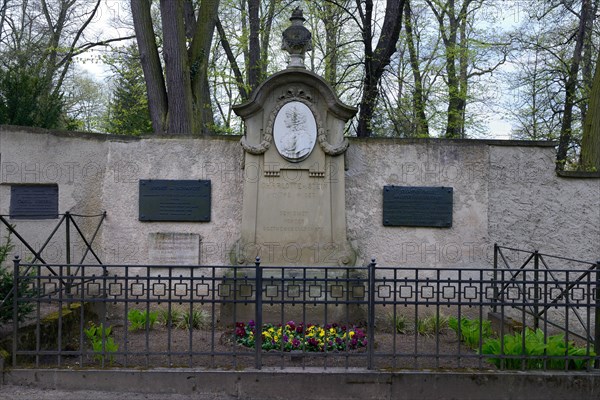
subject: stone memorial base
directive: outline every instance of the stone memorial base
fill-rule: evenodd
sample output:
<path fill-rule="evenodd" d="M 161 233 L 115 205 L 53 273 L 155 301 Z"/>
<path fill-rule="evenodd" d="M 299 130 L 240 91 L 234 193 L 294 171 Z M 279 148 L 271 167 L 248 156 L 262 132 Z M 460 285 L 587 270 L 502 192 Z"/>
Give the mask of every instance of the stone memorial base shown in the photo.
<path fill-rule="evenodd" d="M 263 269 L 262 286 L 262 317 L 263 323 L 283 324 L 291 320 L 314 324 L 349 323 L 356 324 L 366 320 L 367 300 L 367 281 L 365 272 L 352 269 L 323 268 L 319 269 L 307 268 L 280 267 Z M 219 297 L 226 302 L 221 308 L 220 322 L 226 326 L 236 322 L 246 322 L 256 319 L 256 268 L 245 268 L 236 270 L 236 276 L 232 273 L 228 276 L 224 277 L 218 288 Z"/>

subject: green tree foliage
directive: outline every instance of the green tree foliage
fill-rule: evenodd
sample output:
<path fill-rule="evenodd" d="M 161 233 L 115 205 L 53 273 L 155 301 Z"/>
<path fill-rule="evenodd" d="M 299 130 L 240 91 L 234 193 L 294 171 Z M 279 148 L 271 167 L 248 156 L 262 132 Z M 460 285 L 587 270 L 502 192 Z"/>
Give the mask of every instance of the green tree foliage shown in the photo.
<path fill-rule="evenodd" d="M 371 0 L 363 2 L 357 2 L 357 10 L 360 17 L 360 22 L 364 52 L 364 72 L 362 86 L 362 94 L 359 106 L 359 117 L 356 136 L 363 137 L 373 136 L 373 120 L 376 113 L 377 102 L 380 96 L 380 82 L 390 63 L 390 58 L 395 52 L 401 28 L 401 24 L 405 0 L 387 0 L 378 40 L 375 45 L 376 31 L 375 27 L 376 13 L 375 3 Z"/>
<path fill-rule="evenodd" d="M 589 96 L 598 46 L 598 12 L 600 0 L 575 0 L 567 2 L 556 0 L 547 0 L 540 2 L 539 7 L 524 8 L 516 37 L 517 45 L 511 56 L 511 61 L 516 68 L 507 76 L 514 94 L 509 110 L 513 124 L 513 135 L 520 139 L 555 140 L 559 142 L 557 153 L 557 169 L 575 169 L 580 162 L 580 156 L 589 142 L 582 142 L 583 123 L 587 114 L 593 112 L 589 105 Z"/>
<path fill-rule="evenodd" d="M 522 34 L 518 41 L 528 43 L 529 47 L 527 51 L 514 57 L 511 61 L 519 67 L 510 76 L 510 88 L 517 94 L 507 105 L 510 117 L 514 121 L 512 134 L 516 139 L 531 140 L 557 140 L 560 129 L 560 114 L 554 111 L 559 109 L 561 100 L 559 96 L 560 92 L 555 84 L 556 76 L 548 67 L 552 64 L 555 68 L 557 63 L 551 64 L 553 61 L 540 45 L 550 39 L 544 36 Z"/>
<path fill-rule="evenodd" d="M 574 42 L 572 45 L 571 57 L 566 64 L 567 73 L 565 81 L 563 109 L 559 141 L 557 152 L 556 166 L 558 170 L 564 169 L 568 161 L 568 152 L 572 148 L 574 132 L 574 125 L 577 119 L 581 122 L 581 116 L 577 118 L 577 109 L 576 104 L 580 97 L 579 91 L 582 84 L 581 72 L 582 68 L 584 52 L 583 51 L 587 35 L 586 30 L 588 23 L 588 19 L 595 18 L 592 12 L 592 0 L 582 0 L 574 33 Z M 575 10 L 565 4 L 567 11 Z M 590 89 L 583 87 L 584 91 Z M 582 109 L 580 106 L 579 110 L 581 113 Z"/>
<path fill-rule="evenodd" d="M 295 6 L 302 8 L 314 41 L 307 58 L 306 68 L 326 78 L 342 100 L 361 109 L 348 128 L 349 135 L 370 136 L 466 138 L 489 134 L 489 119 L 505 103 L 515 138 L 559 140 L 559 167 L 575 168 L 577 163 L 595 164 L 584 160 L 585 147 L 594 152 L 598 142 L 583 139 L 584 121 L 596 111 L 588 104 L 600 41 L 599 0 L 538 0 L 530 2 L 502 2 L 491 0 L 294 0 L 130 0 L 131 12 L 122 15 L 120 28 L 134 32 L 139 55 L 132 55 L 133 46 L 110 62 L 115 76 L 104 130 L 118 134 L 165 133 L 243 133 L 242 122 L 232 114 L 231 107 L 248 99 L 254 89 L 270 75 L 285 68 L 287 56 L 281 50 L 281 35 Z M 0 0 L 0 123 L 98 130 L 93 111 L 103 107 L 98 101 L 76 97 L 66 84 L 73 75 L 73 59 L 91 47 L 104 46 L 115 40 L 88 33 L 88 28 L 101 9 L 102 0 L 79 2 L 71 0 Z M 26 62 L 16 62 L 24 53 Z M 152 126 L 149 130 L 148 109 Z"/>
<path fill-rule="evenodd" d="M 64 101 L 65 105 L 64 110 L 67 117 L 67 123 L 71 125 L 73 130 L 93 132 L 100 132 L 105 130 L 105 122 L 107 97 L 105 86 L 102 82 L 96 79 L 89 73 L 77 67 L 72 75 L 71 73 L 63 86 L 65 88 Z"/>
<path fill-rule="evenodd" d="M 212 45 L 212 55 L 208 73 L 211 86 L 211 100 L 215 113 L 213 131 L 220 133 L 242 133 L 240 122 L 232 119 L 231 106 L 248 100 L 250 94 L 267 76 L 285 67 L 279 58 L 281 54 L 280 45 L 281 32 L 289 22 L 289 4 L 280 0 L 221 0 L 216 25 L 216 35 L 219 39 Z"/>
<path fill-rule="evenodd" d="M 138 135 L 152 132 L 152 123 L 148 106 L 147 93 L 138 51 L 136 46 L 130 45 L 120 52 L 106 58 L 106 62 L 110 64 L 114 74 L 112 96 L 109 103 L 106 129 L 108 133 L 127 135 Z"/>
<path fill-rule="evenodd" d="M 40 75 L 36 69 L 27 65 L 19 64 L 9 66 L 4 70 L 0 70 L 0 124 L 27 126 L 35 126 L 45 128 L 56 128 L 63 127 L 63 102 L 62 95 L 51 90 L 44 77 Z"/>
<path fill-rule="evenodd" d="M 86 128 L 86 120 L 71 112 L 82 107 L 71 108 L 67 101 L 67 97 L 73 97 L 64 86 L 71 78 L 76 57 L 95 47 L 105 46 L 122 38 L 107 38 L 102 35 L 89 33 L 91 25 L 97 20 L 103 0 L 84 1 L 64 0 L 1 0 L 0 5 L 0 123 L 48 128 L 73 129 Z"/>

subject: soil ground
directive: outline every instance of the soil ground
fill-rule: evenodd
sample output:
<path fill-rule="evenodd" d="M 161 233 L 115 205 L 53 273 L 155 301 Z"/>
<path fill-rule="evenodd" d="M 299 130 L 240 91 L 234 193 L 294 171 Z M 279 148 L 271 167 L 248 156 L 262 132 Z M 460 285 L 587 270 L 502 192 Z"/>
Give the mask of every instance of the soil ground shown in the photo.
<path fill-rule="evenodd" d="M 37 363 L 41 367 L 93 368 L 98 367 L 153 368 L 196 368 L 241 370 L 256 367 L 256 350 L 237 344 L 233 329 L 205 323 L 203 329 L 184 329 L 173 326 L 165 326 L 161 316 L 150 330 L 129 331 L 123 304 L 108 309 L 106 324 L 112 328 L 111 336 L 118 347 L 117 352 L 104 358 L 95 355 L 87 338 L 76 329 L 64 343 L 61 357 L 54 355 L 39 356 Z M 415 331 L 415 321 L 406 321 L 405 326 L 413 329 L 404 329 L 399 334 L 387 318 L 376 322 L 372 368 L 389 370 L 404 369 L 496 369 L 492 364 L 459 341 L 455 332 L 445 326 L 438 330 L 432 329 L 420 334 Z M 356 368 L 366 368 L 369 361 L 366 347 L 355 350 L 334 352 L 295 352 L 261 351 L 261 366 L 281 368 L 289 367 Z M 35 366 L 36 358 L 19 359 L 19 366 Z M 0 333 L 4 336 L 12 335 L 5 325 Z M 55 343 L 45 347 L 50 350 L 57 350 Z M 35 350 L 23 348 L 19 350 Z"/>
<path fill-rule="evenodd" d="M 113 357 L 107 357 L 103 362 L 92 351 L 85 338 L 83 347 L 87 354 L 62 356 L 59 362 L 58 356 L 44 356 L 39 359 L 41 368 L 58 366 L 71 368 L 86 367 L 131 367 L 154 368 L 160 367 L 175 368 L 180 367 L 241 370 L 255 367 L 256 351 L 236 343 L 233 330 L 168 328 L 157 324 L 151 330 L 145 331 L 130 332 L 123 326 L 113 326 L 111 336 L 120 347 Z M 458 340 L 456 334 L 448 328 L 437 333 L 424 335 L 416 333 L 402 334 L 387 332 L 376 332 L 372 364 L 374 369 L 452 369 L 473 368 L 494 369 L 494 367 Z M 324 367 L 366 368 L 368 364 L 366 347 L 355 350 L 335 352 L 297 352 L 263 351 L 261 355 L 261 365 L 265 367 Z M 80 343 L 75 338 L 65 350 L 69 351 L 80 352 Z M 20 364 L 26 365 L 35 362 L 31 359 Z"/>

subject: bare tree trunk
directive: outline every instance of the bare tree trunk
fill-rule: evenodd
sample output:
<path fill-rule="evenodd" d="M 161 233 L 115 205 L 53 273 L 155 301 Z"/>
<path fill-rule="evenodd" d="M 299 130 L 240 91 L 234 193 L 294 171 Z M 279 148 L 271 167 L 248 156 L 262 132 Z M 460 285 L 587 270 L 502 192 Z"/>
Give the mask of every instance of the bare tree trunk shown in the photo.
<path fill-rule="evenodd" d="M 457 108 L 457 112 L 460 116 L 460 119 L 458 127 L 458 138 L 466 138 L 465 127 L 467 98 L 468 82 L 468 70 L 469 54 L 467 32 L 467 8 L 469 7 L 470 1 L 464 1 L 458 16 L 459 26 L 459 47 L 458 51 L 459 61 L 459 96 Z"/>
<path fill-rule="evenodd" d="M 210 48 L 218 15 L 218 10 L 219 0 L 202 0 L 199 10 L 195 33 L 191 45 L 190 52 L 191 86 L 193 94 L 193 109 L 195 114 L 194 133 L 210 134 L 214 123 L 214 117 L 212 109 L 208 79 L 208 67 Z"/>
<path fill-rule="evenodd" d="M 431 0 L 425 0 L 437 19 L 441 37 L 445 47 L 446 67 L 448 94 L 447 122 L 445 138 L 465 138 L 465 114 L 466 110 L 469 78 L 473 75 L 468 72 L 469 60 L 468 38 L 467 34 L 469 9 L 475 0 L 463 0 L 457 12 L 456 5 L 456 0 L 449 0 L 442 2 Z M 494 67 L 486 71 L 491 72 L 505 61 L 503 60 Z M 483 0 L 476 2 L 480 7 Z M 475 75 L 480 75 L 485 72 L 479 72 Z"/>
<path fill-rule="evenodd" d="M 269 45 L 271 37 L 272 26 L 275 14 L 275 9 L 277 4 L 280 0 L 269 0 L 269 3 L 266 15 L 260 31 L 261 35 L 260 42 L 260 54 L 261 52 L 260 61 L 260 79 L 261 83 L 267 76 L 268 62 L 268 53 Z"/>
<path fill-rule="evenodd" d="M 582 60 L 582 83 L 584 96 L 588 96 L 593 83 L 594 65 L 593 52 L 594 54 L 593 41 L 593 29 L 596 16 L 600 2 L 599 0 L 592 0 L 594 4 L 590 4 L 590 9 L 586 16 L 587 16 L 584 29 L 583 49 Z M 586 121 L 589 99 L 588 102 L 582 101 L 580 106 L 581 112 L 581 120 Z"/>
<path fill-rule="evenodd" d="M 152 23 L 150 8 L 150 2 L 147 0 L 131 0 L 131 6 L 135 32 L 145 79 L 147 88 L 148 102 L 154 134 L 160 134 L 165 132 L 167 112 L 167 96 L 166 89 Z"/>
<path fill-rule="evenodd" d="M 363 1 L 356 0 L 359 16 L 362 23 L 362 33 L 365 52 L 365 74 L 362 95 L 359 107 L 359 118 L 357 132 L 357 137 L 370 137 L 372 133 L 372 122 L 377 98 L 379 93 L 378 85 L 386 67 L 389 65 L 391 56 L 395 53 L 401 27 L 404 0 L 387 0 L 384 19 L 379 39 L 376 47 L 373 52 L 372 45 L 373 33 L 372 29 L 373 7 L 373 0 L 364 0 L 365 8 L 361 8 Z"/>
<path fill-rule="evenodd" d="M 186 35 L 186 39 L 191 39 L 194 37 L 197 25 L 196 17 L 194 7 L 192 0 L 184 0 L 184 16 Z"/>
<path fill-rule="evenodd" d="M 448 93 L 447 122 L 445 138 L 462 138 L 462 129 L 464 125 L 462 119 L 462 108 L 463 102 L 461 98 L 460 80 L 456 69 L 457 43 L 457 26 L 451 17 L 450 30 L 450 35 L 443 40 L 446 48 L 446 66 Z"/>
<path fill-rule="evenodd" d="M 2 1 L 2 5 L 0 8 L 0 42 L 2 41 L 3 37 L 4 29 L 4 25 L 6 21 L 6 13 L 9 1 L 10 0 L 4 0 Z"/>
<path fill-rule="evenodd" d="M 445 138 L 462 138 L 464 135 L 464 122 L 463 117 L 464 99 L 462 99 L 461 88 L 462 61 L 460 53 L 461 50 L 458 41 L 458 33 L 460 21 L 460 17 L 457 17 L 455 10 L 455 0 L 449 0 L 440 14 L 435 11 L 434 12 L 438 20 L 445 48 L 447 81 L 448 91 L 447 122 Z M 448 27 L 445 26 L 444 17 L 445 13 L 448 17 Z M 457 59 L 459 60 L 458 71 L 457 70 Z M 464 2 L 468 4 L 468 0 Z"/>
<path fill-rule="evenodd" d="M 51 82 L 56 70 L 58 51 L 59 46 L 66 19 L 66 16 L 70 6 L 68 3 L 61 3 L 59 12 L 55 22 L 53 21 L 50 14 L 46 0 L 41 1 L 42 10 L 46 20 L 47 27 L 50 32 L 47 47 L 45 66 L 45 81 L 49 83 Z"/>
<path fill-rule="evenodd" d="M 583 169 L 590 170 L 600 171 L 600 53 L 596 62 L 596 68 L 593 82 L 590 94 L 588 107 L 589 111 L 584 122 L 584 127 L 581 148 L 581 163 Z"/>
<path fill-rule="evenodd" d="M 253 91 L 259 84 L 261 80 L 261 71 L 260 60 L 261 56 L 259 35 L 260 31 L 259 2 L 261 0 L 248 0 L 249 35 L 249 48 L 248 53 L 249 57 L 248 64 L 249 71 L 248 72 L 248 84 Z"/>
<path fill-rule="evenodd" d="M 532 83 L 533 87 L 531 99 L 532 99 L 532 106 L 531 111 L 532 115 L 532 119 L 531 123 L 532 129 L 531 135 L 533 140 L 538 140 L 540 130 L 538 126 L 538 110 L 537 106 L 538 96 L 538 91 L 534 89 L 537 85 L 538 77 L 538 63 L 539 51 L 536 46 L 535 53 L 535 61 L 533 65 L 532 78 Z"/>
<path fill-rule="evenodd" d="M 322 6 L 321 17 L 325 30 L 325 53 L 324 57 L 325 67 L 325 73 L 324 77 L 331 85 L 335 86 L 337 82 L 338 54 L 338 45 L 339 33 L 341 28 L 340 23 L 341 20 L 340 15 L 335 6 L 328 2 L 325 2 Z"/>
<path fill-rule="evenodd" d="M 234 54 L 232 50 L 221 23 L 219 18 L 217 19 L 216 24 L 217 31 L 220 37 L 220 41 L 223 48 L 225 52 L 235 77 L 236 82 L 241 99 L 244 101 L 248 99 L 248 93 L 245 84 L 243 75 L 240 69 Z"/>
<path fill-rule="evenodd" d="M 587 14 L 590 9 L 590 0 L 582 0 L 580 19 L 576 39 L 575 47 L 573 53 L 565 87 L 565 101 L 558 148 L 557 152 L 556 165 L 556 170 L 563 170 L 567 161 L 567 155 L 571 141 L 572 133 L 573 107 L 574 109 L 578 77 L 582 55 L 585 33 L 585 29 Z"/>
<path fill-rule="evenodd" d="M 193 130 L 193 119 L 192 96 L 190 76 L 190 68 L 188 64 L 183 7 L 183 3 L 178 1 L 160 0 L 163 35 L 163 42 L 168 103 L 167 131 L 171 134 L 190 134 Z"/>
<path fill-rule="evenodd" d="M 248 5 L 247 7 L 248 0 L 239 0 L 239 6 L 242 14 L 240 23 L 241 29 L 241 36 L 245 41 L 249 37 L 249 33 L 247 17 L 248 11 Z M 248 78 L 250 66 L 249 61 L 250 58 L 249 53 L 249 45 L 244 45 L 246 46 L 242 46 L 242 50 L 244 58 L 245 74 L 246 75 L 245 80 L 247 83 L 249 80 L 249 76 Z"/>
<path fill-rule="evenodd" d="M 418 56 L 416 52 L 413 35 L 412 24 L 412 12 L 409 0 L 405 0 L 404 15 L 407 46 L 409 53 L 411 68 L 414 80 L 413 105 L 415 116 L 415 136 L 420 137 L 429 137 L 429 131 L 428 122 L 425 113 L 425 101 L 423 93 L 423 86 L 421 73 L 419 67 Z"/>

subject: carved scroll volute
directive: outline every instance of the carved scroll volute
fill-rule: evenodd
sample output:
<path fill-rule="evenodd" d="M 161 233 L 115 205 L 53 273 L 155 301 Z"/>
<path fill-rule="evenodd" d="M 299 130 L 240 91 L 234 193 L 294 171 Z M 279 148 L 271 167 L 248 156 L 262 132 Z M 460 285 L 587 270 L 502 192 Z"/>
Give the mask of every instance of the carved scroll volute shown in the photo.
<path fill-rule="evenodd" d="M 318 142 L 320 146 L 325 153 L 330 156 L 337 156 L 342 154 L 348 149 L 349 145 L 349 141 L 344 137 L 340 144 L 334 145 L 330 144 L 326 134 L 322 132 L 318 136 Z"/>
<path fill-rule="evenodd" d="M 257 145 L 253 145 L 249 144 L 245 135 L 244 135 L 240 141 L 240 143 L 243 149 L 250 154 L 256 155 L 260 155 L 264 153 L 268 150 L 271 145 L 272 141 L 272 134 L 263 133 L 261 142 Z"/>

